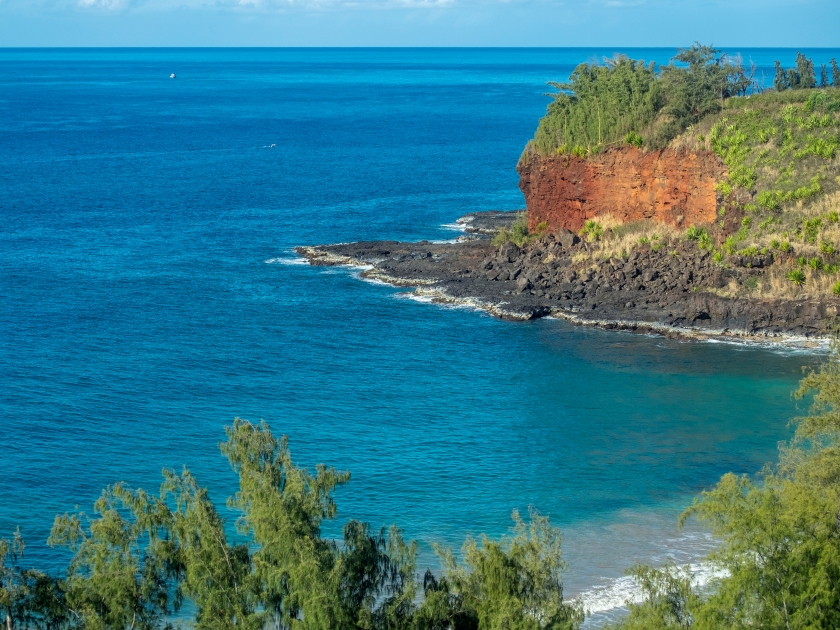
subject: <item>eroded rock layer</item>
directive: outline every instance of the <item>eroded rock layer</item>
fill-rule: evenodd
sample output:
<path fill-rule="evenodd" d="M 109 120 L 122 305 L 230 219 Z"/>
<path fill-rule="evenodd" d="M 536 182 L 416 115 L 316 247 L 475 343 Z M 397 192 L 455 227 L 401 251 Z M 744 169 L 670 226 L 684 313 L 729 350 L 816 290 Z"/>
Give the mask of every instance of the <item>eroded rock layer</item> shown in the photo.
<path fill-rule="evenodd" d="M 609 214 L 621 223 L 642 220 L 653 220 L 681 227 L 711 223 L 715 220 L 718 202 L 715 186 L 726 176 L 726 168 L 713 152 L 670 149 L 646 152 L 630 147 L 612 149 L 585 159 L 568 155 L 546 158 L 535 157 L 519 165 L 520 187 L 525 197 L 530 229 L 545 221 L 550 232 L 564 227 L 577 233 L 588 219 Z"/>

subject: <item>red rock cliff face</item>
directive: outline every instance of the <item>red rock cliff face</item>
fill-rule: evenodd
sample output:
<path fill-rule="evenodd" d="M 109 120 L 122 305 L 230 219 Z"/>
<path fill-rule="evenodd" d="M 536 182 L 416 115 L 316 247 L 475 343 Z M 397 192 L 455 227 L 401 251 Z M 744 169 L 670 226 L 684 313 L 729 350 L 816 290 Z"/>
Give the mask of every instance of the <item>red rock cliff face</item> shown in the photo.
<path fill-rule="evenodd" d="M 714 222 L 716 215 L 717 199 L 715 186 L 726 174 L 726 168 L 713 152 L 697 152 L 669 149 L 647 152 L 632 148 L 611 149 L 588 159 L 569 156 L 534 158 L 519 166 L 520 187 L 525 197 L 530 230 L 545 220 L 552 231 L 562 227 L 578 232 L 589 218 L 609 214 L 621 222 L 649 219 L 682 227 Z"/>

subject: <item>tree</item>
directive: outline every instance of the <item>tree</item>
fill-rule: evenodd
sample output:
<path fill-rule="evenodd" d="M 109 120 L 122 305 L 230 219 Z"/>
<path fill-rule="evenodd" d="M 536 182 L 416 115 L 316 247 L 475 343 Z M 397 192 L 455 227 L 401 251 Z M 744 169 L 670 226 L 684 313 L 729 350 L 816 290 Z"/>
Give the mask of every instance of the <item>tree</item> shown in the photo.
<path fill-rule="evenodd" d="M 782 67 L 780 62 L 776 59 L 775 66 L 774 88 L 778 93 L 791 87 L 788 80 L 788 76 Z"/>
<path fill-rule="evenodd" d="M 162 503 L 172 505 L 170 525 L 171 538 L 176 545 L 181 569 L 179 573 L 181 593 L 195 603 L 196 611 L 195 626 L 200 630 L 239 628 L 256 629 L 264 627 L 265 614 L 258 611 L 260 588 L 253 575 L 252 558 L 246 543 L 231 545 L 227 539 L 224 522 L 208 497 L 207 490 L 199 486 L 189 471 L 185 470 L 180 476 L 169 470 L 164 470 L 164 481 L 161 492 Z"/>
<path fill-rule="evenodd" d="M 819 88 L 825 88 L 829 86 L 827 67 L 826 64 L 821 64 L 820 78 L 819 83 Z"/>
<path fill-rule="evenodd" d="M 543 153 L 567 152 L 584 154 L 598 151 L 600 147 L 621 140 L 628 132 L 639 131 L 652 122 L 663 103 L 662 96 L 656 82 L 655 66 L 620 55 L 599 64 L 579 64 L 565 83 L 548 83 L 559 91 L 553 95 L 554 100 L 548 107 L 547 115 L 541 120 L 534 139 L 537 150 Z"/>
<path fill-rule="evenodd" d="M 60 628 L 66 620 L 66 609 L 64 605 L 63 591 L 58 580 L 34 569 L 24 569 L 21 564 L 24 556 L 25 544 L 18 528 L 11 541 L 0 538 L 0 614 L 0 623 L 7 629 L 29 627 Z"/>
<path fill-rule="evenodd" d="M 566 603 L 563 599 L 562 573 L 565 567 L 561 551 L 562 538 L 558 530 L 550 525 L 548 518 L 530 510 L 530 523 L 526 524 L 517 512 L 513 511 L 514 527 L 512 537 L 494 542 L 483 536 L 479 540 L 468 539 L 463 548 L 464 564 L 459 566 L 450 550 L 437 549 L 444 566 L 444 576 L 438 581 L 428 573 L 425 582 L 426 599 L 418 612 L 418 619 L 427 620 L 427 628 L 462 628 L 528 630 L 562 630 L 578 628 L 583 619 L 583 613 L 579 605 Z"/>
<path fill-rule="evenodd" d="M 344 547 L 340 551 L 335 542 L 321 536 L 322 521 L 336 517 L 337 509 L 332 494 L 335 488 L 349 482 L 350 474 L 318 464 L 314 475 L 293 464 L 286 438 L 275 439 L 266 423 L 256 425 L 236 418 L 233 426 L 226 429 L 228 439 L 220 448 L 240 477 L 240 488 L 229 504 L 243 513 L 238 523 L 240 533 L 247 536 L 255 550 L 253 554 L 254 577 L 260 588 L 259 601 L 267 616 L 278 625 L 302 630 L 388 626 L 394 621 L 404 620 L 413 612 L 415 544 L 406 545 L 397 529 L 372 535 L 368 525 L 352 521 L 344 527 Z"/>
<path fill-rule="evenodd" d="M 319 464 L 313 472 L 293 463 L 286 438 L 275 438 L 266 423 L 255 424 L 236 418 L 220 448 L 240 478 L 239 491 L 227 503 L 241 515 L 236 524 L 242 541 L 229 543 L 224 522 L 206 492 L 186 468 L 180 475 L 166 468 L 158 497 L 120 483 L 107 487 L 95 504 L 92 518 L 81 512 L 56 517 L 48 543 L 72 551 L 64 582 L 20 567 L 24 544 L 18 533 L 12 542 L 0 540 L 0 609 L 5 615 L 7 627 L 36 627 L 53 630 L 171 630 L 173 618 L 187 599 L 194 604 L 195 616 L 189 623 L 199 630 L 333 630 L 574 630 L 584 618 L 579 605 L 564 603 L 561 576 L 563 567 L 560 532 L 534 511 L 528 525 L 514 512 L 514 536 L 501 541 L 471 540 L 464 545 L 465 565 L 458 565 L 450 552 L 441 552 L 447 568 L 440 580 L 428 571 L 423 585 L 424 601 L 417 601 L 416 542 L 406 542 L 397 527 L 375 529 L 359 520 L 350 520 L 343 526 L 341 543 L 321 535 L 322 523 L 337 516 L 333 490 L 349 480 L 349 474 Z"/>
<path fill-rule="evenodd" d="M 169 626 L 168 616 L 179 609 L 181 601 L 178 579 L 182 569 L 182 562 L 176 546 L 168 535 L 172 522 L 172 514 L 162 501 L 154 499 L 141 490 L 133 491 L 120 483 L 106 489 L 94 506 L 95 518 L 90 518 L 84 513 L 56 517 L 48 543 L 52 545 L 66 547 L 75 553 L 67 569 L 66 602 L 74 622 L 91 629 L 110 628 L 149 630 Z"/>
<path fill-rule="evenodd" d="M 807 58 L 800 52 L 798 51 L 796 61 L 796 72 L 798 79 L 796 87 L 799 89 L 810 89 L 816 87 L 816 81 L 813 61 Z"/>
<path fill-rule="evenodd" d="M 840 87 L 840 67 L 835 59 L 831 59 L 830 63 L 832 71 L 832 87 Z"/>
<path fill-rule="evenodd" d="M 835 341 L 830 358 L 820 369 L 807 373 L 795 394 L 800 400 L 815 391 L 809 415 L 795 420 L 796 430 L 792 441 L 782 447 L 778 464 L 766 467 L 758 479 L 726 474 L 714 488 L 701 494 L 679 520 L 695 517 L 709 526 L 722 545 L 709 558 L 720 574 L 708 594 L 700 595 L 691 589 L 690 576 L 668 569 L 661 571 L 648 568 L 635 572 L 651 599 L 634 607 L 622 628 L 743 628 L 758 627 L 771 630 L 819 630 L 840 627 L 840 437 L 840 345 Z"/>
<path fill-rule="evenodd" d="M 630 614 L 620 627 L 624 630 L 674 630 L 691 628 L 694 622 L 694 614 L 701 600 L 692 587 L 692 577 L 690 571 L 671 565 L 658 569 L 649 566 L 637 565 L 626 572 L 633 577 L 641 588 L 644 598 L 641 603 L 629 603 Z"/>

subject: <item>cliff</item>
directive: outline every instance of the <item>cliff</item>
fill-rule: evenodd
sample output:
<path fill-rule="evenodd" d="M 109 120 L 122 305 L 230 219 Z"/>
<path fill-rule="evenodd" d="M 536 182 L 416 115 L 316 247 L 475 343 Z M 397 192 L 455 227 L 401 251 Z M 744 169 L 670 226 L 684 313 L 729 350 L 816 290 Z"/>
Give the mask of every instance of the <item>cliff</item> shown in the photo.
<path fill-rule="evenodd" d="M 611 149 L 586 159 L 569 155 L 544 158 L 536 156 L 519 165 L 520 187 L 525 197 L 530 230 L 545 221 L 551 232 L 563 227 L 577 233 L 588 219 L 609 214 L 621 223 L 650 219 L 680 227 L 712 223 L 715 219 L 718 202 L 715 185 L 727 175 L 726 167 L 712 151 L 690 151 L 682 149 L 667 149 L 645 152 L 632 147 Z"/>

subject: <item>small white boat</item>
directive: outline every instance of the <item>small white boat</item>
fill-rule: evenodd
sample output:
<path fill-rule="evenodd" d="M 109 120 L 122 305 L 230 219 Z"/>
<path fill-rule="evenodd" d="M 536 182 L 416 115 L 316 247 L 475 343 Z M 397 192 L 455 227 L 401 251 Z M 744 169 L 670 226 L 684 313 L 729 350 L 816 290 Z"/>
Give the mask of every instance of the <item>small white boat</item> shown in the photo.
<path fill-rule="evenodd" d="M 175 79 L 176 78 L 176 74 L 175 73 L 171 73 L 169 78 L 171 79 Z"/>

